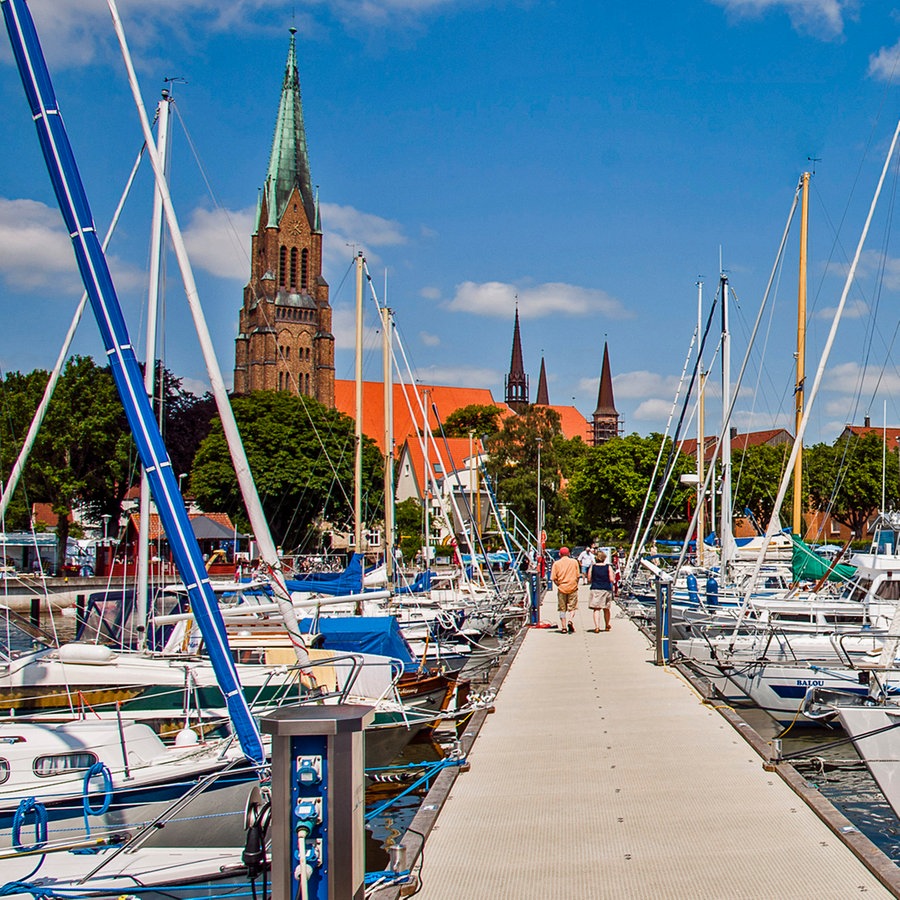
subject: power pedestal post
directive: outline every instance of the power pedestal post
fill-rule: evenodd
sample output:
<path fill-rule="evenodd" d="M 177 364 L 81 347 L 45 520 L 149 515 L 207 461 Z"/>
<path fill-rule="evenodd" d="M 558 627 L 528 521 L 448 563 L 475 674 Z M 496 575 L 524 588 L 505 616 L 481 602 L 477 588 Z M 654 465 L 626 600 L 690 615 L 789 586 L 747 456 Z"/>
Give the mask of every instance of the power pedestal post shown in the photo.
<path fill-rule="evenodd" d="M 272 734 L 272 900 L 294 900 L 299 897 L 311 900 L 362 900 L 364 895 L 365 859 L 364 799 L 365 785 L 364 758 L 364 727 L 373 720 L 375 709 L 369 706 L 345 704 L 330 706 L 288 705 L 260 718 L 262 733 Z"/>

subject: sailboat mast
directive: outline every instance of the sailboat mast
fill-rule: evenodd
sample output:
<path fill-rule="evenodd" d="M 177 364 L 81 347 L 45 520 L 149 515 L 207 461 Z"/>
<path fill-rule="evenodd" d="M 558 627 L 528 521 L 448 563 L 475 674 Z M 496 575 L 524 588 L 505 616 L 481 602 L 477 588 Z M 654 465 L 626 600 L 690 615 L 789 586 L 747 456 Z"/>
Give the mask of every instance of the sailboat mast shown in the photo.
<path fill-rule="evenodd" d="M 354 477 L 354 530 L 356 553 L 362 553 L 362 508 L 361 504 L 362 486 L 362 410 L 363 402 L 362 379 L 363 331 L 363 253 L 359 251 L 355 260 L 356 270 L 356 298 L 355 367 L 355 454 Z"/>
<path fill-rule="evenodd" d="M 801 205 L 801 220 L 799 264 L 798 313 L 795 397 L 795 434 L 799 433 L 804 410 L 806 323 L 807 289 L 808 204 L 810 172 L 804 172 L 801 177 L 802 198 Z M 792 533 L 798 536 L 802 534 L 802 442 L 796 455 L 793 478 Z"/>
<path fill-rule="evenodd" d="M 154 192 L 154 201 L 151 225 L 151 239 L 144 385 L 152 407 L 156 384 L 157 332 L 162 265 L 164 216 L 162 196 L 157 188 Z M 141 471 L 138 547 L 138 566 L 135 605 L 135 618 L 139 649 L 144 649 L 146 642 L 146 628 L 149 606 L 149 525 L 151 502 L 149 482 L 146 471 Z M 164 173 L 168 169 L 169 116 L 171 97 L 165 89 L 158 104 L 157 141 L 157 151 Z M 160 409 L 160 424 L 163 415 Z"/>
<path fill-rule="evenodd" d="M 703 566 L 704 506 L 705 497 L 704 482 L 705 447 L 704 398 L 705 379 L 703 371 L 701 354 L 703 343 L 701 336 L 703 332 L 702 309 L 702 296 L 703 282 L 698 280 L 698 324 L 697 328 L 698 344 L 699 397 L 698 408 L 697 472 L 698 477 L 697 498 L 697 527 L 695 536 L 696 548 L 696 561 L 698 566 Z"/>
<path fill-rule="evenodd" d="M 386 574 L 389 583 L 393 583 L 394 567 L 394 483 L 393 460 L 393 394 L 392 371 L 392 333 L 393 329 L 392 310 L 385 306 L 381 309 L 382 325 L 384 404 L 384 516 L 385 532 L 384 537 Z"/>
<path fill-rule="evenodd" d="M 723 572 L 727 564 L 731 562 L 731 549 L 733 542 L 732 507 L 732 475 L 730 421 L 731 390 L 730 375 L 730 335 L 729 328 L 728 277 L 723 271 L 720 275 L 722 322 L 722 349 L 721 360 L 722 382 L 722 422 L 721 463 L 722 467 L 720 509 L 722 564 Z"/>

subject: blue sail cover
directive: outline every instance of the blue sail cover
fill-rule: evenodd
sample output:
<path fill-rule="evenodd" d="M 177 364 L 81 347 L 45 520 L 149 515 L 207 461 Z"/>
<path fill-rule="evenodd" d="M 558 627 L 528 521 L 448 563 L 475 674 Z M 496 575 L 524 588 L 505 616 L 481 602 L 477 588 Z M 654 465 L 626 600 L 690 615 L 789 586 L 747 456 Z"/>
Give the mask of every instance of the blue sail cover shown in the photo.
<path fill-rule="evenodd" d="M 343 652 L 363 652 L 392 657 L 403 663 L 405 672 L 419 669 L 420 662 L 413 653 L 394 616 L 349 616 L 345 617 L 321 617 L 317 619 L 307 618 L 298 623 L 303 634 L 317 633 L 323 636 L 322 646 L 327 649 Z"/>
<path fill-rule="evenodd" d="M 291 592 L 311 592 L 325 594 L 331 596 L 362 593 L 363 579 L 361 557 L 354 553 L 343 572 L 335 573 L 314 573 L 298 578 L 285 580 L 286 588 Z"/>
<path fill-rule="evenodd" d="M 111 370 L 180 575 L 188 591 L 193 613 L 206 642 L 211 662 L 244 753 L 254 762 L 266 761 L 259 731 L 243 694 L 227 642 L 224 625 L 172 467 L 144 387 L 143 379 L 97 233 L 87 198 L 58 105 L 34 25 L 24 0 L 0 0 L 14 55 L 35 124 L 44 158 L 91 306 L 97 320 Z"/>

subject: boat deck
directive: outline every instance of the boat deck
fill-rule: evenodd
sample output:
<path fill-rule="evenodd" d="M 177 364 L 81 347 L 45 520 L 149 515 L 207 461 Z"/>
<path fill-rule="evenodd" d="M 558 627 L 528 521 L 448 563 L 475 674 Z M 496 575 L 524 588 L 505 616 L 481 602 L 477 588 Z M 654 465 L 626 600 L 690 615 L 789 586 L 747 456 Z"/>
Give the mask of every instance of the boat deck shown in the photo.
<path fill-rule="evenodd" d="M 564 636 L 554 629 L 529 629 L 496 698 L 496 711 L 488 716 L 469 755 L 470 770 L 458 775 L 423 849 L 420 900 L 471 898 L 692 898 L 834 898 L 895 896 L 775 772 L 766 771 L 755 749 L 673 669 L 653 665 L 654 650 L 632 622 L 614 609 L 612 631 L 593 634 L 586 588 L 582 587 L 574 634 Z M 858 853 L 871 856 L 889 884 L 897 869 L 859 835 L 854 835 Z M 543 602 L 542 622 L 557 623 L 555 593 Z"/>

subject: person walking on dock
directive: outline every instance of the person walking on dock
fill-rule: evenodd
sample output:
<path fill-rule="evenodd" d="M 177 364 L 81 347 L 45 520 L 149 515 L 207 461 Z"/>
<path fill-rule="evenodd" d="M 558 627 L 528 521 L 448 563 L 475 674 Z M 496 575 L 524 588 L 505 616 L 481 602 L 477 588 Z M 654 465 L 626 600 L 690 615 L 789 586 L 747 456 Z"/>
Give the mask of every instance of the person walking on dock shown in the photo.
<path fill-rule="evenodd" d="M 614 590 L 614 580 L 615 576 L 610 565 L 606 563 L 606 553 L 602 550 L 598 552 L 596 561 L 590 571 L 590 590 L 589 607 L 592 611 L 594 624 L 593 632 L 598 633 L 602 630 L 611 631 L 611 606 Z M 600 628 L 601 610 L 605 620 L 605 629 Z"/>
<path fill-rule="evenodd" d="M 570 556 L 569 548 L 563 546 L 559 552 L 559 558 L 554 562 L 551 573 L 551 580 L 556 585 L 558 597 L 558 610 L 560 621 L 560 633 L 574 633 L 574 617 L 578 599 L 578 588 L 580 576 L 580 568 L 578 562 Z"/>
<path fill-rule="evenodd" d="M 578 561 L 581 567 L 581 572 L 584 583 L 588 585 L 590 576 L 590 570 L 595 561 L 594 551 L 592 547 L 587 547 L 578 555 Z"/>

